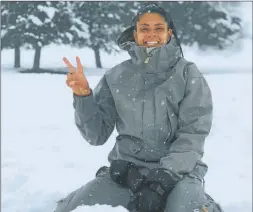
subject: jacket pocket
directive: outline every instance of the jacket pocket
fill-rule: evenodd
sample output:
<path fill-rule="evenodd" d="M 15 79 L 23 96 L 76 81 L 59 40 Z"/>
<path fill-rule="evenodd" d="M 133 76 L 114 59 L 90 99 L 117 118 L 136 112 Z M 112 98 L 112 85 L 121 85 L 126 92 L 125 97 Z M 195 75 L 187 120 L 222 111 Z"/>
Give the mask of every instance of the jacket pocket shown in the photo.
<path fill-rule="evenodd" d="M 144 145 L 141 145 L 137 143 L 132 143 L 130 147 L 130 148 L 132 152 L 132 153 L 136 154 L 141 151 L 144 147 Z"/>
<path fill-rule="evenodd" d="M 133 137 L 128 138 L 128 136 L 118 136 L 116 139 L 116 147 L 115 149 L 119 155 L 130 155 L 139 153 L 144 147 L 143 143 L 142 143 L 137 139 L 136 139 Z"/>

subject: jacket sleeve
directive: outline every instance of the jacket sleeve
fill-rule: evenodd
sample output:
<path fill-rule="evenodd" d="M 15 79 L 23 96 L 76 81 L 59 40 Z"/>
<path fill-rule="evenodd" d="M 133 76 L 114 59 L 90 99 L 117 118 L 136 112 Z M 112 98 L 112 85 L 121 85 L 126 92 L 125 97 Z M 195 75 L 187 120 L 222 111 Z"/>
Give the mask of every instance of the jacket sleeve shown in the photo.
<path fill-rule="evenodd" d="M 165 157 L 161 158 L 160 163 L 162 167 L 166 170 L 166 172 L 170 173 L 176 181 L 182 179 L 183 174 L 190 173 L 194 168 L 197 162 L 202 158 L 204 151 L 204 144 L 205 140 L 209 133 L 211 129 L 212 123 L 213 110 L 212 97 L 211 92 L 206 80 L 199 71 L 195 64 L 189 66 L 185 75 L 185 79 L 186 83 L 184 97 L 179 104 L 178 123 L 178 127 L 175 133 L 175 139 L 172 144 L 168 153 Z"/>
<path fill-rule="evenodd" d="M 116 116 L 116 111 L 114 101 L 110 90 L 107 83 L 105 76 L 104 75 L 99 82 L 94 90 L 91 90 L 91 94 L 89 96 L 83 97 L 78 96 L 74 95 L 74 100 L 73 105 L 75 109 L 75 121 L 76 125 L 84 139 L 92 145 L 96 146 L 104 144 L 113 132 L 115 126 Z"/>

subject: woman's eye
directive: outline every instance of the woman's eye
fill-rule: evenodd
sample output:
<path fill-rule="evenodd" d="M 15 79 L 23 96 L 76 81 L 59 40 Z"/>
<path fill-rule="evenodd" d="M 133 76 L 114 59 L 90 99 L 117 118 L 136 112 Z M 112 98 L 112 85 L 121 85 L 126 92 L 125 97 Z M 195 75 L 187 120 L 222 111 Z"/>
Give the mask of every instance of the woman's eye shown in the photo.
<path fill-rule="evenodd" d="M 147 32 L 149 30 L 146 28 L 142 28 L 141 31 L 143 32 Z"/>
<path fill-rule="evenodd" d="M 159 32 L 163 31 L 163 28 L 157 28 L 156 31 L 160 31 Z"/>

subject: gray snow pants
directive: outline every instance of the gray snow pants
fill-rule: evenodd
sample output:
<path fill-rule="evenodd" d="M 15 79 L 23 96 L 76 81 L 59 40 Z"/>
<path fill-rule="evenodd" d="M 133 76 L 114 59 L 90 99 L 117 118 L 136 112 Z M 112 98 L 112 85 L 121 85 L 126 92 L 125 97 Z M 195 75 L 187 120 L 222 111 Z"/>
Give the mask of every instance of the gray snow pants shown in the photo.
<path fill-rule="evenodd" d="M 112 207 L 121 206 L 126 207 L 131 198 L 131 192 L 127 189 L 123 188 L 111 180 L 108 171 L 98 174 L 96 178 L 85 185 L 69 194 L 68 196 L 58 201 L 57 206 L 55 212 L 69 212 L 82 205 L 93 205 L 97 204 L 104 205 L 111 205 Z M 178 183 L 169 195 L 167 199 L 166 207 L 164 212 L 207 212 L 223 212 L 219 205 L 215 203 L 209 195 L 205 194 L 202 182 L 198 179 L 186 176 L 183 180 Z M 203 209 L 206 208 L 207 210 Z"/>

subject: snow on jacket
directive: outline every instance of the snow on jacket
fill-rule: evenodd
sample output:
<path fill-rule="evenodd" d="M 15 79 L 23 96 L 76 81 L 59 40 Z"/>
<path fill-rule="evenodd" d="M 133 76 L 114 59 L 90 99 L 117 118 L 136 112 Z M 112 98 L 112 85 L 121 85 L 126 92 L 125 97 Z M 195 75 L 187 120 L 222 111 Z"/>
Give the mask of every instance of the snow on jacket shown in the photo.
<path fill-rule="evenodd" d="M 213 109 L 211 91 L 206 81 L 194 63 L 189 64 L 189 62 L 180 56 L 180 49 L 173 37 L 169 43 L 161 47 L 154 48 L 147 54 L 147 48 L 138 46 L 133 42 L 126 39 L 126 36 L 122 35 L 118 43 L 121 48 L 128 51 L 131 59 L 123 62 L 106 72 L 90 95 L 86 97 L 79 97 L 74 95 L 75 121 L 78 128 L 84 138 L 92 145 L 103 145 L 108 139 L 116 126 L 119 135 L 117 136 L 115 145 L 108 157 L 109 161 L 117 159 L 121 159 L 133 162 L 140 167 L 145 167 L 149 169 L 161 167 L 174 177 L 174 179 L 179 180 L 186 174 L 203 179 L 207 171 L 207 166 L 202 160 L 205 140 L 210 131 L 212 123 L 212 113 Z"/>

